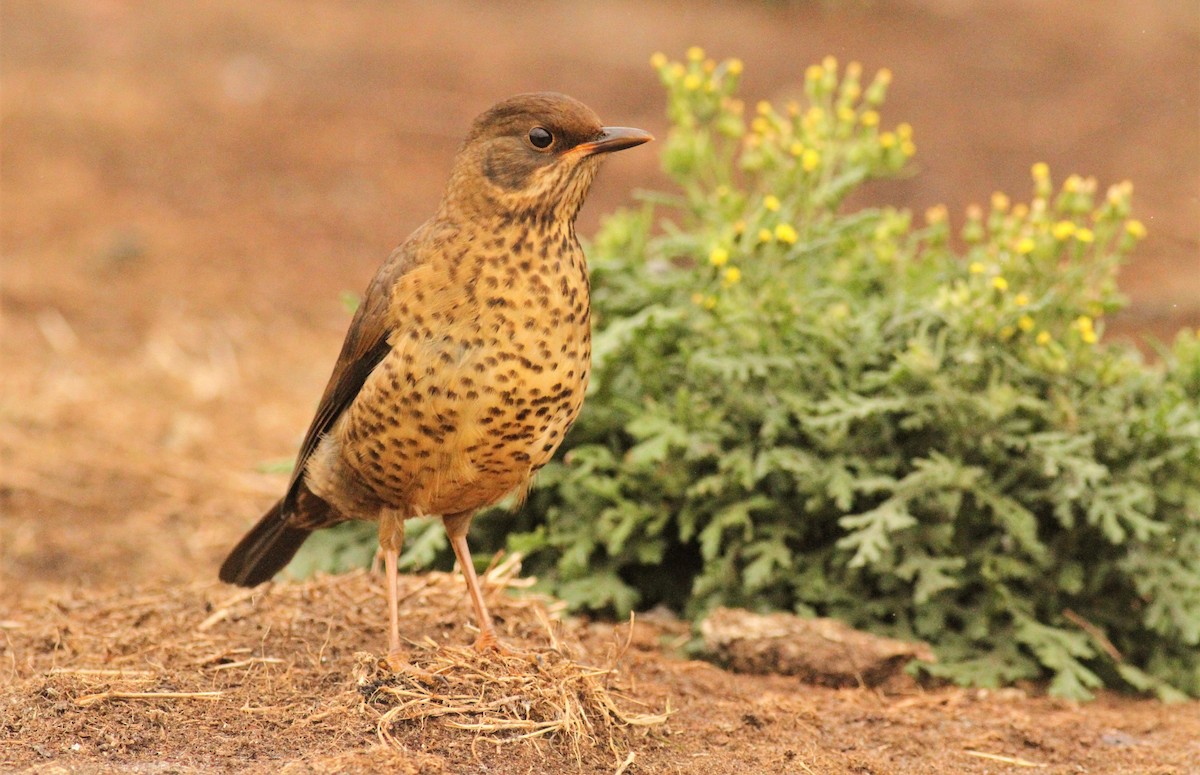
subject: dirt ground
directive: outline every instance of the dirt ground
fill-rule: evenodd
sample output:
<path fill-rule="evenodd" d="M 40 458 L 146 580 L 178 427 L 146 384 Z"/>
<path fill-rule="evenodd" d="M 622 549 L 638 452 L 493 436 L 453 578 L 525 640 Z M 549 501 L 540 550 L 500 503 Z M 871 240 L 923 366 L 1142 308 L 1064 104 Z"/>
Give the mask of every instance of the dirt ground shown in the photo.
<path fill-rule="evenodd" d="M 377 708 L 359 692 L 354 654 L 382 646 L 382 605 L 376 579 L 363 575 L 265 590 L 249 597 L 214 583 L 216 565 L 244 528 L 278 495 L 286 478 L 263 467 L 294 452 L 349 320 L 338 294 L 360 291 L 382 257 L 435 207 L 450 157 L 470 118 L 498 98 L 526 89 L 557 89 L 580 97 L 609 121 L 665 132 L 661 94 L 646 60 L 655 49 L 677 56 L 690 44 L 746 60 L 746 99 L 787 97 L 798 91 L 805 65 L 827 54 L 896 73 L 884 123 L 913 123 L 919 152 L 914 177 L 872 186 L 856 201 L 923 208 L 944 201 L 954 213 L 1000 189 L 1023 196 L 1031 162 L 1047 161 L 1058 178 L 1073 172 L 1135 182 L 1135 209 L 1151 233 L 1121 279 L 1133 305 L 1109 325 L 1109 335 L 1165 337 L 1200 320 L 1200 13 L 1191 0 L 1116 0 L 1047 4 L 1023 0 L 885 0 L 836 3 L 603 3 L 215 2 L 195 4 L 49 0 L 0 6 L 0 682 L 0 771 L 277 771 L 290 761 L 295 772 L 540 772 L 551 770 L 650 772 L 1200 772 L 1200 703 L 1172 706 L 1108 694 L 1084 707 L 1040 697 L 1036 687 L 987 693 L 893 683 L 876 690 L 815 688 L 785 677 L 736 675 L 674 654 L 670 626 L 640 623 L 615 667 L 622 696 L 670 720 L 577 759 L 561 745 L 496 745 L 434 722 L 403 728 L 381 744 Z M 653 152 L 612 159 L 580 219 L 584 235 L 635 189 L 665 185 Z M 444 606 L 409 612 L 409 633 L 468 642 L 461 587 L 445 585 Z M 563 624 L 583 661 L 611 664 L 628 626 Z M 120 699 L 121 692 L 222 692 L 212 697 Z M 512 635 L 531 649 L 546 645 L 533 625 Z M 405 582 L 442 590 L 433 575 Z"/>

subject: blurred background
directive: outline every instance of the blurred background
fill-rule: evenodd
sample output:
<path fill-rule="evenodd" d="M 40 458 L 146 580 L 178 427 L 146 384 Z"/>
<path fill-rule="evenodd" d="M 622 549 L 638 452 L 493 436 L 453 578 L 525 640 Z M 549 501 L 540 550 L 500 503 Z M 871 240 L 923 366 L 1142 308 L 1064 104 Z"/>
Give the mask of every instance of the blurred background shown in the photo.
<path fill-rule="evenodd" d="M 270 465 L 296 450 L 350 318 L 339 296 L 361 291 L 379 262 L 436 207 L 451 156 L 471 119 L 495 101 L 516 92 L 547 89 L 570 92 L 610 122 L 665 132 L 664 99 L 647 59 L 657 50 L 677 58 L 691 45 L 745 61 L 743 93 L 748 102 L 799 95 L 805 66 L 829 54 L 895 73 L 883 123 L 910 122 L 918 150 L 911 177 L 870 186 L 854 205 L 889 203 L 917 211 L 944 202 L 958 225 L 965 208 L 999 190 L 1027 199 L 1031 163 L 1047 161 L 1057 182 L 1073 171 L 1107 184 L 1134 181 L 1134 211 L 1150 232 L 1121 278 L 1132 305 L 1109 324 L 1109 337 L 1169 336 L 1180 327 L 1200 325 L 1200 9 L 1193 0 L 948 0 L 522 3 L 275 0 L 192 3 L 45 0 L 0 6 L 0 597 L 148 579 L 207 578 L 246 525 L 277 497 L 287 479 Z M 579 221 L 584 236 L 636 189 L 667 186 L 653 151 L 611 159 Z"/>

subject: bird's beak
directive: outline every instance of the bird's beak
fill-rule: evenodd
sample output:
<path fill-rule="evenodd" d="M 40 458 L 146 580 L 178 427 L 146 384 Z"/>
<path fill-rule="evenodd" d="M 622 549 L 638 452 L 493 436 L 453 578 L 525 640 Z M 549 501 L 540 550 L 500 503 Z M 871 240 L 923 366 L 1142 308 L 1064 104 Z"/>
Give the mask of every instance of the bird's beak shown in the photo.
<path fill-rule="evenodd" d="M 625 127 L 603 127 L 601 135 L 596 140 L 578 144 L 569 152 L 584 157 L 617 151 L 637 146 L 654 139 L 652 135 L 640 129 Z"/>

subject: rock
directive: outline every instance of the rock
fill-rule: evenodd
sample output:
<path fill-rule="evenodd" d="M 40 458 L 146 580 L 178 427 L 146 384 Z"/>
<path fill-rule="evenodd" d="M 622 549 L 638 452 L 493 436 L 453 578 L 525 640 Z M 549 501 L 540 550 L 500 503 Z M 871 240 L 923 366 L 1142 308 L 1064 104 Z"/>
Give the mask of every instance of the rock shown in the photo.
<path fill-rule="evenodd" d="M 837 620 L 825 618 L 805 619 L 788 613 L 757 614 L 741 609 L 717 608 L 703 621 L 700 628 L 707 650 L 717 659 L 735 671 L 759 674 L 797 675 L 804 682 L 833 687 L 865 685 L 876 686 L 902 670 L 907 663 L 915 659 L 937 661 L 931 649 L 926 643 L 912 643 L 878 636 L 856 630 Z"/>

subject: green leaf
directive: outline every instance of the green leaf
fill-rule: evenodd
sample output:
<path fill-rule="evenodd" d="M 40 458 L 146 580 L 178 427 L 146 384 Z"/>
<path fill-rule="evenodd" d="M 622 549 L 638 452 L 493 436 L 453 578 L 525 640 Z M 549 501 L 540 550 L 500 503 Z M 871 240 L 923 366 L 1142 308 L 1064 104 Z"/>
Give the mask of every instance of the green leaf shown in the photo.
<path fill-rule="evenodd" d="M 879 563 L 891 549 L 893 534 L 914 527 L 918 522 L 908 511 L 907 503 L 900 499 L 890 498 L 875 508 L 861 514 L 844 516 L 837 523 L 849 533 L 835 543 L 839 549 L 850 550 L 854 552 L 847 564 L 849 568 L 858 568 Z"/>

